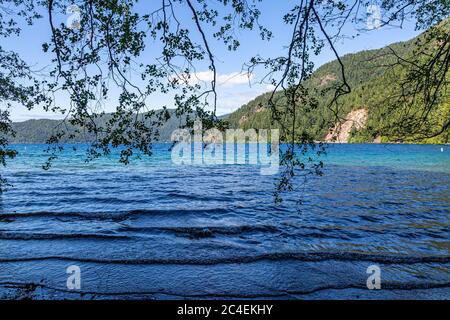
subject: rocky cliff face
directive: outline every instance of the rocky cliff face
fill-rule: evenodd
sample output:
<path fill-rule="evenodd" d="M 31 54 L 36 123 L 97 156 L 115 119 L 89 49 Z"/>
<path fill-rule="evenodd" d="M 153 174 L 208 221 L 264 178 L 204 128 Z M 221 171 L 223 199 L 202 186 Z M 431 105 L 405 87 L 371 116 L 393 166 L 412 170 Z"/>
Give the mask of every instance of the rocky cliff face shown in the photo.
<path fill-rule="evenodd" d="M 325 137 L 325 142 L 332 142 L 347 143 L 349 139 L 351 132 L 353 128 L 357 130 L 364 128 L 368 117 L 368 111 L 365 109 L 359 109 L 349 112 L 343 121 L 336 124 Z"/>

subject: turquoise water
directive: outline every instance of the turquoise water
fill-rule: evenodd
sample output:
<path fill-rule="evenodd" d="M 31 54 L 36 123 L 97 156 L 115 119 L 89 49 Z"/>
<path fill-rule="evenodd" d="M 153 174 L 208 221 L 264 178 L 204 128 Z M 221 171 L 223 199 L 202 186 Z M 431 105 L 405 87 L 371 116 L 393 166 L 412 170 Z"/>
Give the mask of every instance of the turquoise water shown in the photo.
<path fill-rule="evenodd" d="M 380 166 L 400 169 L 432 171 L 446 173 L 450 172 L 450 145 L 413 145 L 391 144 L 330 144 L 327 148 L 327 154 L 319 158 L 328 165 L 351 166 Z M 155 144 L 154 153 L 151 157 L 147 157 L 134 161 L 128 166 L 119 167 L 117 162 L 118 158 L 117 154 L 92 161 L 88 165 L 85 161 L 87 145 L 64 145 L 65 149 L 60 153 L 53 167 L 62 170 L 72 169 L 87 170 L 94 168 L 103 169 L 128 170 L 128 167 L 137 168 L 146 168 L 150 166 L 159 165 L 163 166 L 172 165 L 171 161 L 170 144 Z M 49 155 L 44 152 L 46 145 L 27 145 L 23 144 L 12 146 L 19 151 L 19 156 L 6 168 L 6 172 L 21 170 L 40 170 Z"/>
<path fill-rule="evenodd" d="M 415 145 L 387 144 L 373 145 L 358 144 L 354 145 L 330 145 L 328 149 L 328 156 L 326 156 L 324 161 L 336 165 L 361 166 L 382 166 L 402 170 L 420 170 L 446 173 L 450 173 L 450 146 L 440 145 Z"/>
<path fill-rule="evenodd" d="M 14 186 L 0 198 L 0 296 L 7 299 L 28 297 L 48 299 L 71 298 L 125 298 L 129 299 L 152 298 L 307 298 L 449 298 L 450 164 L 450 147 L 441 145 L 330 145 L 326 156 L 321 159 L 325 162 L 324 176 L 297 177 L 295 190 L 285 195 L 283 203 L 275 205 L 273 195 L 277 176 L 262 176 L 257 165 L 178 166 L 171 163 L 169 145 L 155 145 L 153 157 L 134 161 L 128 167 L 118 164 L 116 155 L 85 163 L 85 146 L 67 146 L 49 171 L 41 170 L 46 158 L 43 145 L 18 145 L 19 156 L 1 171 Z M 380 266 L 382 273 L 382 290 L 368 290 L 366 268 L 374 264 Z M 68 290 L 66 268 L 71 265 L 78 265 L 82 272 L 81 290 Z"/>

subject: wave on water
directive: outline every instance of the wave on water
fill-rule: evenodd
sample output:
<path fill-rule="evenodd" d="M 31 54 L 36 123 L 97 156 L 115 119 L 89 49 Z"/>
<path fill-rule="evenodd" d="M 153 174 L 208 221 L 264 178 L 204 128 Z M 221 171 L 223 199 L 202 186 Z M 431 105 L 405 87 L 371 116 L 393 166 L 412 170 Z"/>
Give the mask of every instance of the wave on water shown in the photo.
<path fill-rule="evenodd" d="M 41 211 L 20 213 L 16 212 L 8 213 L 0 213 L 0 222 L 3 220 L 7 220 L 11 221 L 15 219 L 26 218 L 46 218 L 61 217 L 72 218 L 95 219 L 120 220 L 125 220 L 133 216 L 144 215 L 156 216 L 157 215 L 173 215 L 196 214 L 222 214 L 231 212 L 234 210 L 227 208 L 211 208 L 209 209 L 139 209 L 126 211 L 108 212 L 69 212 L 47 211 Z"/>
<path fill-rule="evenodd" d="M 393 152 L 380 145 L 333 145 L 325 161 L 324 177 L 312 176 L 305 181 L 300 175 L 294 178 L 295 191 L 283 193 L 282 204 L 273 202 L 277 176 L 262 176 L 255 166 L 179 166 L 142 162 L 135 166 L 117 167 L 109 160 L 84 167 L 78 154 L 67 152 L 67 157 L 49 172 L 40 171 L 41 163 L 30 151 L 20 153 L 13 165 L 7 167 L 5 175 L 13 185 L 0 199 L 0 299 L 2 283 L 32 283 L 41 279 L 52 281 L 56 276 L 64 277 L 66 265 L 87 263 L 84 273 L 86 284 L 98 278 L 95 272 L 121 271 L 116 282 L 110 282 L 104 287 L 113 296 L 128 290 L 156 290 L 163 287 L 167 294 L 189 294 L 193 297 L 239 296 L 243 297 L 284 296 L 324 290 L 365 289 L 367 265 L 378 264 L 383 267 L 383 276 L 391 276 L 383 284 L 383 289 L 426 289 L 437 281 L 448 287 L 449 253 L 449 231 L 450 153 L 436 151 L 434 146 L 391 146 Z M 207 279 L 197 277 L 191 270 L 200 271 Z M 338 293 L 328 293 L 320 297 L 339 297 Z M 149 287 L 140 280 L 146 273 Z M 334 273 L 337 265 L 341 267 L 339 276 Z M 449 297 L 442 290 L 437 297 Z M 36 156 L 42 146 L 34 146 Z M 369 297 L 370 293 L 362 293 L 361 298 Z M 303 279 L 312 285 L 304 287 Z"/>
<path fill-rule="evenodd" d="M 315 262 L 331 260 L 340 261 L 363 261 L 387 264 L 407 264 L 430 263 L 440 263 L 445 264 L 450 263 L 450 256 L 412 256 L 373 254 L 353 252 L 275 252 L 273 253 L 267 253 L 251 255 L 226 257 L 202 257 L 201 259 L 193 257 L 176 258 L 126 259 L 89 258 L 81 257 L 57 256 L 18 257 L 16 258 L 10 258 L 6 257 L 0 258 L 0 263 L 23 262 L 49 260 L 76 261 L 88 263 L 109 264 L 127 264 L 138 265 L 165 264 L 188 265 L 213 265 L 220 264 L 249 263 L 267 260 L 279 261 L 282 260 L 294 260 L 306 262 Z"/>
<path fill-rule="evenodd" d="M 95 233 L 96 234 L 76 233 L 58 233 L 60 234 L 52 233 L 29 233 L 19 232 L 21 233 L 13 232 L 0 232 L 0 240 L 41 240 L 74 239 L 112 239 L 110 240 L 119 239 L 130 239 L 131 237 L 124 235 L 118 235 Z"/>

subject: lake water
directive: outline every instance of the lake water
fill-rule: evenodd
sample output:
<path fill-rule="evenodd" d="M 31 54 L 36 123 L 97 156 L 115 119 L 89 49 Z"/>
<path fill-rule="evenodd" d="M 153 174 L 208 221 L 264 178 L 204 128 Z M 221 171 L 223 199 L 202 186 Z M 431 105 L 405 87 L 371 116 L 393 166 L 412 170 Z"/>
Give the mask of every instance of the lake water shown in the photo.
<path fill-rule="evenodd" d="M 18 145 L 19 156 L 1 171 L 14 186 L 0 197 L 0 298 L 82 299 L 257 298 L 294 299 L 386 298 L 450 299 L 450 147 L 438 145 L 330 145 L 324 158 L 325 168 L 323 177 L 310 177 L 294 191 L 286 195 L 283 204 L 274 204 L 275 176 L 262 176 L 255 165 L 176 166 L 171 163 L 167 144 L 156 145 L 153 157 L 122 166 L 114 159 L 103 158 L 90 163 L 84 163 L 83 145 L 75 149 L 68 145 L 50 171 L 40 169 L 46 158 L 43 145 Z M 377 265 L 381 271 L 381 290 L 367 290 L 367 267 Z M 72 290 L 67 287 L 67 267 L 77 265 L 81 271 L 81 288 Z"/>

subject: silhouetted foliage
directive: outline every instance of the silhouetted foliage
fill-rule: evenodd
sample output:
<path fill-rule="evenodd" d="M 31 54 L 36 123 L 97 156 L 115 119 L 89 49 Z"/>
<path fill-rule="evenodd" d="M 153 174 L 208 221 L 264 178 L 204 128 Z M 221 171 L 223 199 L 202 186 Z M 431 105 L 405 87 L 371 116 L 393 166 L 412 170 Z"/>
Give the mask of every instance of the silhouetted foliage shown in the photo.
<path fill-rule="evenodd" d="M 57 157 L 61 139 L 75 134 L 67 131 L 67 124 L 89 137 L 88 159 L 110 154 L 112 148 L 121 147 L 120 162 L 127 164 L 136 152 L 151 156 L 151 144 L 158 136 L 158 128 L 171 116 L 166 107 L 151 105 L 151 97 L 156 94 L 172 95 L 176 116 L 187 115 L 187 127 L 192 124 L 191 114 L 204 120 L 203 129 L 227 126 L 216 116 L 217 96 L 216 87 L 217 77 L 215 56 L 210 42 L 221 41 L 230 51 L 239 50 L 239 30 L 253 30 L 265 41 L 270 41 L 272 34 L 268 28 L 260 24 L 260 0 L 219 0 L 212 2 L 201 0 L 171 0 L 151 1 L 119 0 L 92 0 L 76 2 L 80 13 L 80 21 L 76 23 L 77 28 L 69 28 L 64 24 L 57 24 L 54 17 L 58 13 L 64 13 L 72 2 L 61 0 L 0 0 L 0 36 L 5 37 L 20 34 L 19 19 L 31 24 L 37 19 L 46 19 L 51 31 L 51 37 L 42 47 L 44 52 L 52 57 L 51 69 L 42 77 L 35 73 L 13 52 L 7 52 L 0 47 L 1 62 L 0 69 L 0 101 L 2 105 L 2 133 L 10 133 L 8 109 L 19 103 L 31 108 L 37 104 L 66 116 L 55 129 L 55 135 L 49 139 L 49 160 Z M 300 0 L 283 18 L 286 30 L 292 35 L 284 55 L 277 57 L 254 56 L 246 65 L 250 73 L 261 68 L 267 73 L 265 81 L 273 85 L 274 90 L 267 100 L 271 123 L 280 127 L 282 139 L 290 143 L 281 155 L 284 168 L 276 194 L 278 200 L 281 191 L 293 189 L 292 178 L 311 158 L 306 155 L 311 148 L 320 154 L 324 150 L 322 144 L 316 144 L 309 133 L 297 129 L 298 113 L 317 109 L 320 104 L 317 90 L 309 88 L 306 83 L 315 68 L 310 56 L 319 54 L 326 47 L 333 51 L 339 66 L 339 76 L 327 90 L 331 96 L 325 107 L 339 120 L 340 100 L 352 91 L 347 70 L 334 46 L 334 41 L 343 36 L 342 31 L 345 25 L 352 24 L 362 32 L 367 18 L 366 8 L 377 2 L 385 15 L 380 27 L 402 24 L 407 18 L 416 21 L 417 28 L 425 29 L 438 24 L 449 15 L 448 0 L 350 1 L 320 0 Z M 424 56 L 435 56 L 427 62 L 425 57 L 418 70 L 408 69 L 410 83 L 421 87 L 414 94 L 420 95 L 427 108 L 421 113 L 423 122 L 433 113 L 425 111 L 437 108 L 437 102 L 448 72 L 448 38 L 438 37 L 440 45 Z M 206 89 L 191 80 L 199 65 L 207 66 L 212 73 L 210 85 Z M 105 116 L 102 106 L 111 96 L 112 86 L 120 91 L 114 110 L 107 122 L 96 121 Z M 2 139 L 0 154 L 3 160 L 14 155 Z M 60 94 L 68 96 L 71 104 L 63 105 L 54 97 Z M 321 162 L 312 161 L 312 173 L 320 173 Z M 317 123 L 324 128 L 330 123 L 319 118 Z M 414 122 L 408 122 L 406 129 L 414 127 Z M 282 99 L 275 93 L 280 90 L 284 93 Z M 406 80 L 404 87 L 410 86 Z"/>

